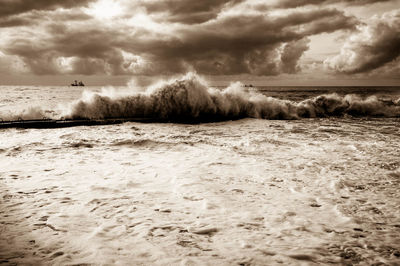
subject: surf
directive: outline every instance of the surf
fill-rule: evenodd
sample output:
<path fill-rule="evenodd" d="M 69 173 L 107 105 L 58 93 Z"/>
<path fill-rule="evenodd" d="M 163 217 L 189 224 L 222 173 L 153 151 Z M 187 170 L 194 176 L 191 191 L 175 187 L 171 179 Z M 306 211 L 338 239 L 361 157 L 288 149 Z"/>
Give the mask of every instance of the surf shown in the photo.
<path fill-rule="evenodd" d="M 394 100 L 383 100 L 374 95 L 367 97 L 353 94 L 341 95 L 334 93 L 324 94 L 299 101 L 294 101 L 267 96 L 256 90 L 245 88 L 241 82 L 235 82 L 223 89 L 219 89 L 212 87 L 201 77 L 194 73 L 189 73 L 179 78 L 163 81 L 148 87 L 145 91 L 130 90 L 120 94 L 117 90 L 98 92 L 84 92 L 81 98 L 64 106 L 61 111 L 51 110 L 43 110 L 38 107 L 33 107 L 21 113 L 15 113 L 1 118 L 0 127 L 36 127 L 40 128 L 63 127 L 83 125 L 96 125 L 122 123 L 128 121 L 147 122 L 201 123 L 241 119 L 244 118 L 293 120 L 293 119 L 339 117 L 347 116 L 358 117 L 374 117 L 393 118 L 400 117 L 400 99 Z"/>

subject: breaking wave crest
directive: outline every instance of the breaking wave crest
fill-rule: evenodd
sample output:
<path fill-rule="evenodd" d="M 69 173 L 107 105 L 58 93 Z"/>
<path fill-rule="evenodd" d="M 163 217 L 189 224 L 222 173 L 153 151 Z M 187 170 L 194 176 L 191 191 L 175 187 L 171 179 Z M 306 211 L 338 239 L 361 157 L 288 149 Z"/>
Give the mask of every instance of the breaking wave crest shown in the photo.
<path fill-rule="evenodd" d="M 201 122 L 218 121 L 245 118 L 276 119 L 294 119 L 320 117 L 343 116 L 347 115 L 362 117 L 400 117 L 400 98 L 394 101 L 381 100 L 377 96 L 363 97 L 354 94 L 340 95 L 335 93 L 321 95 L 300 101 L 293 101 L 275 98 L 264 95 L 256 91 L 249 91 L 239 82 L 234 83 L 222 90 L 210 87 L 202 78 L 195 74 L 189 73 L 182 78 L 161 82 L 150 87 L 145 91 L 138 91 L 134 89 L 121 91 L 110 88 L 99 93 L 85 91 L 80 99 L 65 106 L 47 110 L 37 107 L 32 107 L 21 112 L 0 113 L 0 121 L 37 120 L 45 119 L 58 120 L 71 119 L 75 120 L 128 119 L 140 119 L 152 121 L 190 122 Z"/>
<path fill-rule="evenodd" d="M 150 88 L 146 92 L 120 96 L 116 95 L 93 94 L 74 103 L 64 116 L 71 119 L 95 119 L 118 118 L 154 118 L 167 121 L 212 121 L 244 118 L 281 119 L 294 119 L 316 117 L 343 116 L 343 115 L 360 116 L 400 117 L 400 101 L 391 102 L 379 100 L 375 95 L 364 99 L 356 95 L 349 95 L 341 96 L 335 93 L 319 96 L 298 102 L 269 97 L 259 93 L 245 90 L 240 83 L 234 83 L 222 91 L 209 87 L 206 82 L 196 75 L 191 73 L 180 79 L 161 83 Z"/>

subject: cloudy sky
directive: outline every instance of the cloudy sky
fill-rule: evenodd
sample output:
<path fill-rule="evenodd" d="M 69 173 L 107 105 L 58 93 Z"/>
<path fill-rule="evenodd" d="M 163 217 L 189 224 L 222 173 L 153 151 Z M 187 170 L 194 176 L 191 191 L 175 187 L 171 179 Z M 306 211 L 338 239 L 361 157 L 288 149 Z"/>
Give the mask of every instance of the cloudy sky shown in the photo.
<path fill-rule="evenodd" d="M 81 79 L 90 85 L 123 84 L 132 78 L 144 83 L 156 78 L 177 75 L 191 71 L 204 75 L 217 84 L 233 80 L 251 81 L 256 84 L 273 85 L 400 85 L 400 0 L 192 0 L 14 0 L 0 0 L 0 84 L 19 84 L 66 85 L 73 79 Z"/>

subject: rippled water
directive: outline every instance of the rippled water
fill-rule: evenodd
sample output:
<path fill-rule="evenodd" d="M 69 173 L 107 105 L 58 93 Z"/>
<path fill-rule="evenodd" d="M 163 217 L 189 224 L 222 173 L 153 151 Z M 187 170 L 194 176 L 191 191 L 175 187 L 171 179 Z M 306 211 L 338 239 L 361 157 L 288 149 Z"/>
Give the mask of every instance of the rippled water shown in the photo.
<path fill-rule="evenodd" d="M 0 197 L 1 201 L 0 226 L 0 262 L 7 264 L 21 263 L 46 264 L 138 264 L 225 265 L 240 264 L 245 265 L 352 264 L 369 265 L 375 263 L 400 264 L 400 200 L 398 196 L 400 185 L 400 118 L 337 117 L 284 120 L 243 119 L 235 121 L 197 124 L 149 123 L 126 123 L 118 125 L 53 129 L 1 129 L 0 134 Z M 2 88 L 2 110 L 9 108 L 6 99 L 24 108 L 26 103 L 37 103 L 51 111 L 58 103 L 80 98 L 81 89 L 53 88 Z M 292 100 L 313 96 L 313 89 L 305 92 L 295 88 L 284 94 Z M 378 90 L 381 98 L 397 99 L 400 93 L 394 89 L 390 92 Z M 279 92 L 264 88 L 263 93 L 272 96 Z"/>

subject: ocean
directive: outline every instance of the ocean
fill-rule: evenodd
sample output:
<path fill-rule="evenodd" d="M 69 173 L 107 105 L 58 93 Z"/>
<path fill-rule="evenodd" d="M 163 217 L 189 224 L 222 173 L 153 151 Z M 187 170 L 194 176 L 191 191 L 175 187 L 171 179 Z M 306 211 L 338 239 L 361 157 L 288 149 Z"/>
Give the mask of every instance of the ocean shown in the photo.
<path fill-rule="evenodd" d="M 0 117 L 2 121 L 41 119 L 70 119 L 157 118 L 157 122 L 147 123 L 131 122 L 109 125 L 44 129 L 30 128 L 0 128 L 0 264 L 84 265 L 258 265 L 381 264 L 396 265 L 400 263 L 400 150 L 400 87 L 248 87 L 236 82 L 227 87 L 212 87 L 195 75 L 189 75 L 179 80 L 161 82 L 149 87 L 106 87 L 0 86 Z"/>

